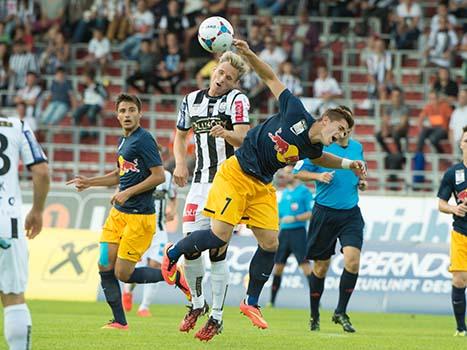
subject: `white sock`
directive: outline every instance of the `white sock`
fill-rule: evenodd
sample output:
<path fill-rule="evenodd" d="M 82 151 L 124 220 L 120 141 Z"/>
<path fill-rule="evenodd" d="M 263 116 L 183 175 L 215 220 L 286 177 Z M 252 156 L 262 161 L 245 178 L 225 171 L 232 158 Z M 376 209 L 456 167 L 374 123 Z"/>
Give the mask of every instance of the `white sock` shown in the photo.
<path fill-rule="evenodd" d="M 230 273 L 228 263 L 226 260 L 215 262 L 211 262 L 211 275 L 212 297 L 212 306 L 211 315 L 214 319 L 218 320 L 222 320 L 222 316 L 224 303 L 228 285 Z"/>
<path fill-rule="evenodd" d="M 133 290 L 135 286 L 133 285 L 135 284 L 129 283 L 124 283 L 123 287 L 123 291 L 126 293 L 131 293 Z"/>
<path fill-rule="evenodd" d="M 201 256 L 194 260 L 185 259 L 184 264 L 184 268 L 185 278 L 191 291 L 193 308 L 203 308 L 205 301 L 202 289 L 202 286 L 205 269 L 204 268 L 204 258 L 205 257 Z"/>
<path fill-rule="evenodd" d="M 32 322 L 29 310 L 26 304 L 18 304 L 5 307 L 4 310 L 4 334 L 10 350 L 27 350 L 31 349 L 31 336 Z"/>
<path fill-rule="evenodd" d="M 145 309 L 149 309 L 149 307 L 153 302 L 155 300 L 155 296 L 157 293 L 158 287 L 158 283 L 147 283 L 149 284 L 144 284 L 142 301 L 139 307 L 139 310 Z"/>

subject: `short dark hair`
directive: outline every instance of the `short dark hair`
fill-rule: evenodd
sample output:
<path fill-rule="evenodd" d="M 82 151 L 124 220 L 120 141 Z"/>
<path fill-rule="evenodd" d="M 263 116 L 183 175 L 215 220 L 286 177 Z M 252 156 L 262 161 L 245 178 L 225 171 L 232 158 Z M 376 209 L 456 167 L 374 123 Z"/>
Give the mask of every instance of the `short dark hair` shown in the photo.
<path fill-rule="evenodd" d="M 334 121 L 337 120 L 345 119 L 347 122 L 349 126 L 351 129 L 354 125 L 353 113 L 349 107 L 342 105 L 339 106 L 335 108 L 333 108 L 328 109 L 324 112 L 323 117 L 328 116 L 330 120 Z"/>
<path fill-rule="evenodd" d="M 125 94 L 126 93 L 122 93 L 118 95 L 115 105 L 117 111 L 118 109 L 118 107 L 121 102 L 129 102 L 133 103 L 137 106 L 138 112 L 141 112 L 142 108 L 142 104 L 140 99 L 135 95 Z"/>
<path fill-rule="evenodd" d="M 60 72 L 64 73 L 66 72 L 65 67 L 61 66 L 59 66 L 57 67 L 55 72 L 57 73 Z"/>
<path fill-rule="evenodd" d="M 462 130 L 463 130 L 463 133 L 467 132 L 467 125 L 465 126 L 464 126 Z"/>
<path fill-rule="evenodd" d="M 37 79 L 38 75 L 37 72 L 30 70 L 28 71 L 27 71 L 26 75 L 32 75 L 36 77 Z"/>

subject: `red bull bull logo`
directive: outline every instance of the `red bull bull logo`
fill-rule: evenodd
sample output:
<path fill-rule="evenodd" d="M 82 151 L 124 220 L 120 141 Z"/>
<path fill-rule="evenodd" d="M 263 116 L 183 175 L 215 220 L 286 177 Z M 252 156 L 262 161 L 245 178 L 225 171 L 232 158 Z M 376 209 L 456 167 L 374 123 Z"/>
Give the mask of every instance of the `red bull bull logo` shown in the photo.
<path fill-rule="evenodd" d="M 288 164 L 293 164 L 299 161 L 299 153 L 298 148 L 294 145 L 290 144 L 286 141 L 279 135 L 282 131 L 281 127 L 273 134 L 268 132 L 268 135 L 275 145 L 273 146 L 277 153 L 277 158 L 280 162 Z"/>
<path fill-rule="evenodd" d="M 467 202 L 467 189 L 462 191 L 457 194 L 458 199 L 463 202 Z"/>
<path fill-rule="evenodd" d="M 122 176 L 129 172 L 134 172 L 139 173 L 140 171 L 138 168 L 138 160 L 136 159 L 132 162 L 126 160 L 120 155 L 118 159 L 119 167 L 120 170 L 119 175 Z"/>

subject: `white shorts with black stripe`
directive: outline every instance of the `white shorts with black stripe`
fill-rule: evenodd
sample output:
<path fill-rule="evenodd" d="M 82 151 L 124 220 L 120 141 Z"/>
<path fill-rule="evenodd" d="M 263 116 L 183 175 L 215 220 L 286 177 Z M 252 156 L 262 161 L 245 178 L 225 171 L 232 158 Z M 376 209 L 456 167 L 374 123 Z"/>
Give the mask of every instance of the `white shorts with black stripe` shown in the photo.
<path fill-rule="evenodd" d="M 27 240 L 24 236 L 19 238 L 10 240 L 11 246 L 7 249 L 0 248 L 0 291 L 5 294 L 11 293 L 16 294 L 24 293 L 26 289 L 28 278 L 28 245 Z"/>
<path fill-rule="evenodd" d="M 183 234 L 185 235 L 193 231 L 209 229 L 210 227 L 210 218 L 203 215 L 202 212 L 204 208 L 209 191 L 213 183 L 192 183 L 191 187 L 188 194 L 186 198 L 185 205 L 183 213 Z"/>

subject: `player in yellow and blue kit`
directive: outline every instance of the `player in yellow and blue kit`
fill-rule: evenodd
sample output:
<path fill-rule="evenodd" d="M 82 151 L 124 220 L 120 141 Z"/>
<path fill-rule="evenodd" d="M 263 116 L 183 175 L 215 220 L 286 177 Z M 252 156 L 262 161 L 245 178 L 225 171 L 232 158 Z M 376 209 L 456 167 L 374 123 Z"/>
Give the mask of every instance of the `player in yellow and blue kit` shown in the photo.
<path fill-rule="evenodd" d="M 329 267 L 331 256 L 335 254 L 335 247 L 338 239 L 339 239 L 344 257 L 344 267 L 340 281 L 338 305 L 332 318 L 335 323 L 341 324 L 345 332 L 355 332 L 355 331 L 346 312 L 347 306 L 357 281 L 359 268 L 360 254 L 363 241 L 363 234 L 364 222 L 358 204 L 359 198 L 357 189 L 366 190 L 366 182 L 353 173 L 347 170 L 333 170 L 313 164 L 306 160 L 297 164 L 294 170 L 298 179 L 306 181 L 316 180 L 316 192 L 314 205 L 307 238 L 307 258 L 314 260 L 313 270 L 309 277 L 311 318 L 309 330 L 318 331 L 320 327 L 319 305 L 324 288 L 325 277 Z M 349 138 L 350 132 L 346 137 L 336 143 L 326 147 L 325 150 L 337 156 L 346 157 L 363 161 L 363 148 L 360 143 Z"/>
<path fill-rule="evenodd" d="M 174 245 L 168 244 L 162 264 L 162 272 L 165 280 L 171 285 L 177 266 L 177 262 L 181 255 L 190 254 L 224 246 L 230 240 L 234 226 L 239 223 L 247 223 L 252 230 L 258 242 L 258 247 L 250 263 L 247 297 L 240 304 L 241 312 L 250 319 L 255 326 L 264 329 L 268 327 L 258 306 L 260 293 L 273 268 L 275 252 L 278 246 L 278 236 L 279 220 L 275 189 L 271 182 L 276 171 L 301 159 L 308 158 L 321 165 L 334 168 L 351 168 L 358 172 L 365 171 L 362 162 L 337 157 L 323 151 L 323 145 L 328 145 L 343 137 L 353 125 L 353 118 L 348 109 L 340 108 L 327 110 L 319 120 L 315 120 L 305 109 L 301 101 L 290 92 L 277 77 L 269 65 L 260 60 L 249 48 L 246 42 L 239 40 L 233 40 L 238 52 L 257 73 L 279 102 L 279 112 L 261 124 L 249 130 L 242 145 L 236 150 L 235 155 L 226 160 L 217 171 L 203 211 L 204 215 L 211 217 L 211 229 L 195 231 Z"/>
<path fill-rule="evenodd" d="M 120 94 L 116 101 L 117 117 L 122 127 L 124 136 L 119 140 L 117 159 L 117 168 L 109 174 L 91 178 L 78 176 L 66 184 L 74 184 L 78 191 L 97 186 L 110 186 L 119 185 L 119 189 L 113 196 L 111 200 L 113 206 L 104 225 L 100 240 L 100 251 L 99 268 L 101 279 L 101 284 L 107 301 L 112 310 L 114 318 L 103 328 L 124 329 L 129 329 L 123 309 L 121 292 L 118 280 L 129 283 L 154 283 L 163 280 L 160 269 L 148 267 L 134 267 L 141 258 L 150 245 L 154 235 L 156 221 L 153 194 L 155 187 L 165 181 L 165 175 L 156 142 L 149 132 L 140 127 L 141 111 L 141 101 L 134 95 Z M 175 275 L 178 286 L 189 296 L 189 289 L 181 274 L 178 270 Z"/>
<path fill-rule="evenodd" d="M 453 229 L 451 233 L 451 242 L 450 253 L 451 261 L 449 270 L 452 274 L 452 300 L 453 310 L 457 325 L 455 336 L 467 336 L 467 330 L 465 318 L 466 314 L 466 302 L 465 293 L 467 285 L 467 183 L 466 179 L 467 159 L 467 126 L 464 126 L 460 146 L 463 156 L 463 161 L 452 166 L 448 169 L 444 175 L 438 192 L 439 204 L 439 209 L 441 212 L 453 215 Z M 451 206 L 448 202 L 453 194 L 456 204 Z"/>
<path fill-rule="evenodd" d="M 279 241 L 279 246 L 274 258 L 275 263 L 273 271 L 273 281 L 271 289 L 271 297 L 270 302 L 271 306 L 275 306 L 275 301 L 281 284 L 282 274 L 288 258 L 292 252 L 307 279 L 311 272 L 311 267 L 309 262 L 306 258 L 306 228 L 308 220 L 310 220 L 313 201 L 313 195 L 307 187 L 294 178 L 292 172 L 293 168 L 289 166 L 283 169 L 282 179 L 286 186 L 282 193 L 282 196 L 278 204 L 280 224 Z"/>

